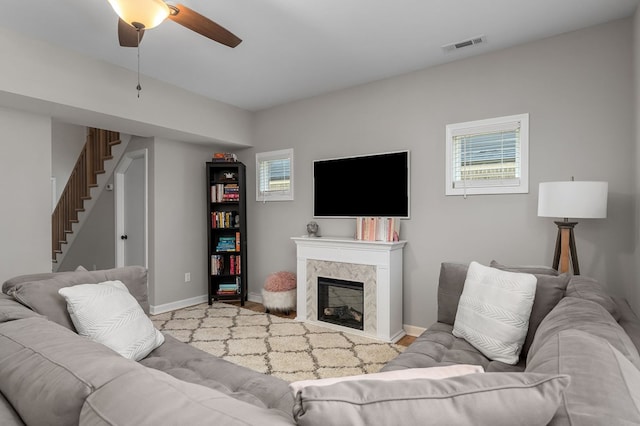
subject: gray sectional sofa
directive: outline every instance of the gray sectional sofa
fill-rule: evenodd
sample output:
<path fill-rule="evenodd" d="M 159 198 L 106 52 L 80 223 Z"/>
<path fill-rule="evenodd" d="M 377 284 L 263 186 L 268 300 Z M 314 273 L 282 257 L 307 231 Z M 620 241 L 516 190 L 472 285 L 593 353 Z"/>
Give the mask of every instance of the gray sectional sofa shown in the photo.
<path fill-rule="evenodd" d="M 636 347 L 640 344 L 640 322 L 624 300 L 610 298 L 596 281 L 584 277 L 559 275 L 545 268 L 510 268 L 493 262 L 493 267 L 536 274 L 537 282 L 534 304 L 521 358 L 515 366 L 488 359 L 468 342 L 452 334 L 458 304 L 464 285 L 467 265 L 443 263 L 438 292 L 438 322 L 418 337 L 414 343 L 382 369 L 386 380 L 343 379 L 335 383 L 306 383 L 294 396 L 288 382 L 225 361 L 165 335 L 165 342 L 139 361 L 126 359 L 105 346 L 78 335 L 58 288 L 120 279 L 148 314 L 145 268 L 133 267 L 103 271 L 44 274 L 16 277 L 5 282 L 0 297 L 0 425 L 293 425 L 385 425 L 390 424 L 485 425 L 640 425 L 640 356 Z M 469 374 L 438 380 L 422 378 L 426 367 L 459 366 L 468 364 L 481 365 L 486 373 Z"/>

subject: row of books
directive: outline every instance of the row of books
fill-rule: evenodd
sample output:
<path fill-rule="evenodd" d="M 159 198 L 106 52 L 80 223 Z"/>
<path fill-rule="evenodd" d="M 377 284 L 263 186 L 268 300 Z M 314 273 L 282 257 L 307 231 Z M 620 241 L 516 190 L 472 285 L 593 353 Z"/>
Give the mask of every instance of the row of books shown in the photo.
<path fill-rule="evenodd" d="M 239 217 L 237 212 L 233 211 L 212 211 L 211 214 L 211 224 L 212 228 L 235 228 L 239 227 Z"/>
<path fill-rule="evenodd" d="M 222 255 L 211 255 L 211 275 L 237 275 L 241 273 L 241 255 L 230 255 L 226 256 Z M 225 265 L 225 256 L 227 260 Z"/>
<path fill-rule="evenodd" d="M 219 236 L 216 246 L 216 251 L 221 252 L 229 252 L 240 251 L 240 232 L 236 232 L 234 236 Z"/>
<path fill-rule="evenodd" d="M 226 296 L 237 295 L 241 293 L 241 277 L 236 277 L 235 282 L 220 283 L 216 292 L 217 295 L 222 296 Z"/>
<path fill-rule="evenodd" d="M 239 200 L 239 187 L 237 183 L 220 183 L 211 185 L 211 202 L 234 202 Z"/>
<path fill-rule="evenodd" d="M 395 241 L 399 241 L 400 219 L 393 217 L 356 217 L 356 240 L 375 241 L 383 241 L 388 242 Z"/>
<path fill-rule="evenodd" d="M 212 155 L 212 161 L 215 162 L 236 162 L 237 160 L 237 155 L 233 153 L 219 152 L 217 152 Z"/>

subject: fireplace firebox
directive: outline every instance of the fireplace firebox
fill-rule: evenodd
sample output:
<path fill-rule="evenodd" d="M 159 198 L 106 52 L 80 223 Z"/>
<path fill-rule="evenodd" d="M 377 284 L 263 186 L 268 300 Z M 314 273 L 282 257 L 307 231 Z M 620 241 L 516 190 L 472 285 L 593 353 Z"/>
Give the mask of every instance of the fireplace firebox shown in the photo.
<path fill-rule="evenodd" d="M 318 320 L 359 330 L 364 330 L 364 283 L 362 282 L 344 280 L 318 276 Z"/>

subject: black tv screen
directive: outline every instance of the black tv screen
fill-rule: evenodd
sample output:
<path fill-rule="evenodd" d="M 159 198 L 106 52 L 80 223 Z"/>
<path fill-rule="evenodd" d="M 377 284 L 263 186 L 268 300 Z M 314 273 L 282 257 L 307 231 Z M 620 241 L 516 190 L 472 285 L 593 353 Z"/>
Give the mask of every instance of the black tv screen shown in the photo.
<path fill-rule="evenodd" d="M 410 205 L 409 200 L 409 151 L 392 152 L 321 160 L 314 160 L 313 165 L 314 178 L 313 183 L 314 196 L 313 217 L 342 217 L 379 216 L 409 218 Z"/>

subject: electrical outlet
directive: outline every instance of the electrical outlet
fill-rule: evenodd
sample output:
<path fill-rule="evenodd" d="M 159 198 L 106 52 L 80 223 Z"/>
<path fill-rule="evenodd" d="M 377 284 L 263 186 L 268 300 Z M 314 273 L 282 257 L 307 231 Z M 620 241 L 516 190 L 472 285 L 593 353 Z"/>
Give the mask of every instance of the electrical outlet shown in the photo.
<path fill-rule="evenodd" d="M 186 272 L 184 278 L 184 282 L 186 283 L 191 281 L 191 274 L 188 272 Z"/>

